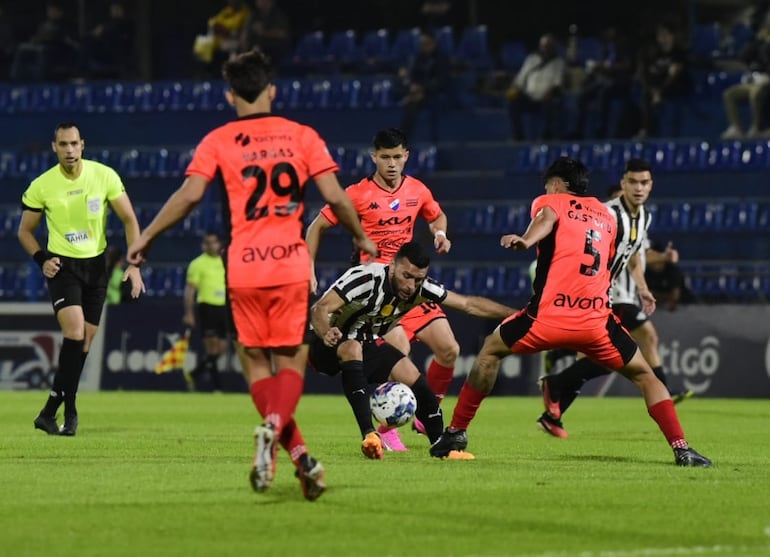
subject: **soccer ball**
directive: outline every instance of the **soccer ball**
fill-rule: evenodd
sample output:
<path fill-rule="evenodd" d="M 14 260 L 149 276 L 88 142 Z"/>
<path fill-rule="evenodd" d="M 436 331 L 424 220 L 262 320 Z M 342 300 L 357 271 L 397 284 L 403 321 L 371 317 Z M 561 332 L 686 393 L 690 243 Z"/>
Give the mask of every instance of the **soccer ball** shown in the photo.
<path fill-rule="evenodd" d="M 371 395 L 370 402 L 371 410 L 374 417 L 380 424 L 392 427 L 404 426 L 414 416 L 417 405 L 415 395 L 407 385 L 399 382 L 387 382 L 378 386 Z"/>

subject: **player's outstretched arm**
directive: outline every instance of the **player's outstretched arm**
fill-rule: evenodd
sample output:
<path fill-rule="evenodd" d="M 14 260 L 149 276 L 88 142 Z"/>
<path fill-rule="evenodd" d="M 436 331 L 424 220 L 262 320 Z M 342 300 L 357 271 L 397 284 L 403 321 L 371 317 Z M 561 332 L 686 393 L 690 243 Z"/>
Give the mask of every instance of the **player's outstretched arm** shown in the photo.
<path fill-rule="evenodd" d="M 516 312 L 515 309 L 504 305 L 487 298 L 478 296 L 466 296 L 451 291 L 447 291 L 447 296 L 442 304 L 454 310 L 461 311 L 472 316 L 477 317 L 501 320 L 506 318 Z"/>
<path fill-rule="evenodd" d="M 320 212 L 308 227 L 305 236 L 305 241 L 307 245 L 311 260 L 311 292 L 315 294 L 317 291 L 317 279 L 315 271 L 315 262 L 320 244 L 321 237 L 324 232 L 333 226 Z"/>
<path fill-rule="evenodd" d="M 367 253 L 373 258 L 377 256 L 377 248 L 375 243 L 365 234 L 352 202 L 340 185 L 334 173 L 328 173 L 316 177 L 315 181 L 322 195 L 327 202 L 338 219 L 353 236 L 353 240 L 357 248 Z"/>
<path fill-rule="evenodd" d="M 127 255 L 127 261 L 132 264 L 141 264 L 145 259 L 153 240 L 163 232 L 187 216 L 203 197 L 209 182 L 207 178 L 193 174 L 186 178 L 181 187 L 172 194 L 149 225 L 142 231 L 138 239 L 130 245 Z"/>
<path fill-rule="evenodd" d="M 557 220 L 557 214 L 548 206 L 542 208 L 530 223 L 525 233 L 521 236 L 514 234 L 505 235 L 501 238 L 500 243 L 502 247 L 517 250 L 525 250 L 531 247 L 551 233 Z"/>

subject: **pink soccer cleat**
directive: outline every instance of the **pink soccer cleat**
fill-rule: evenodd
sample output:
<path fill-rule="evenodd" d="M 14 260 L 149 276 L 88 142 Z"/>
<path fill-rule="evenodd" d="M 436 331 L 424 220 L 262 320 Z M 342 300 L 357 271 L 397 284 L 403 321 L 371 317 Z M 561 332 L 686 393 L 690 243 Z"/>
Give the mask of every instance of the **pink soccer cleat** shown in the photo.
<path fill-rule="evenodd" d="M 389 428 L 380 424 L 377 430 L 383 445 L 386 450 L 397 452 L 401 452 L 408 451 L 408 449 L 403 443 L 400 438 L 397 428 Z"/>

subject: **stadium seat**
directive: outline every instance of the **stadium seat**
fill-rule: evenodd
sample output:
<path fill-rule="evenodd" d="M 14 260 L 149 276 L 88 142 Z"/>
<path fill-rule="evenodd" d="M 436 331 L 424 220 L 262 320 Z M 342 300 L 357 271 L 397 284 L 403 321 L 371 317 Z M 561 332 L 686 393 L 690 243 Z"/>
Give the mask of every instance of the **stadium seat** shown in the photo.
<path fill-rule="evenodd" d="M 582 66 L 584 66 L 588 60 L 598 61 L 602 59 L 602 42 L 598 37 L 586 36 L 586 37 L 577 37 L 577 62 Z"/>
<path fill-rule="evenodd" d="M 417 28 L 411 28 L 397 31 L 389 53 L 389 65 L 390 69 L 397 69 L 401 67 L 408 67 L 419 50 L 420 30 Z"/>
<path fill-rule="evenodd" d="M 389 57 L 390 45 L 389 33 L 387 29 L 377 29 L 365 32 L 362 37 L 359 49 L 357 69 L 365 73 L 374 73 L 384 71 L 387 66 L 387 61 Z"/>
<path fill-rule="evenodd" d="M 456 55 L 456 49 L 454 31 L 452 27 L 447 25 L 436 28 L 432 31 L 436 40 L 436 44 L 437 50 L 443 53 L 451 59 Z"/>
<path fill-rule="evenodd" d="M 462 34 L 455 53 L 459 64 L 464 67 L 474 70 L 486 71 L 493 67 L 493 63 L 488 46 L 488 34 L 486 25 L 479 25 L 466 27 Z"/>
<path fill-rule="evenodd" d="M 528 54 L 527 48 L 524 42 L 518 41 L 508 41 L 503 44 L 500 51 L 500 64 L 503 69 L 512 72 L 517 72 L 522 65 Z"/>
<path fill-rule="evenodd" d="M 297 69 L 302 70 L 309 70 L 320 65 L 324 60 L 326 50 L 324 43 L 324 33 L 321 31 L 314 31 L 302 35 L 297 42 L 291 61 L 291 65 Z"/>
<path fill-rule="evenodd" d="M 358 61 L 359 51 L 357 44 L 357 36 L 355 30 L 347 30 L 332 33 L 329 38 L 329 42 L 325 54 L 325 61 L 329 69 L 336 71 L 343 71 L 352 69 Z"/>
<path fill-rule="evenodd" d="M 705 61 L 714 59 L 720 57 L 721 37 L 721 28 L 719 23 L 710 23 L 706 24 L 695 24 L 692 30 L 690 45 L 690 51 L 696 60 Z"/>

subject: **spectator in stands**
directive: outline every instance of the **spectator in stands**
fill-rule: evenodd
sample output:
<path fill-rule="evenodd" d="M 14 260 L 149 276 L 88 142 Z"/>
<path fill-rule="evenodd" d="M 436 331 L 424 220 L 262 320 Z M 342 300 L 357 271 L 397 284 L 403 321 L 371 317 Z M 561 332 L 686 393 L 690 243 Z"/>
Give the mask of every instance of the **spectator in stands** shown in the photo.
<path fill-rule="evenodd" d="M 450 81 L 451 64 L 447 55 L 438 49 L 435 37 L 430 31 L 422 30 L 420 38 L 420 46 L 417 55 L 409 68 L 403 67 L 399 70 L 399 74 L 405 94 L 401 101 L 403 112 L 400 128 L 406 137 L 411 137 L 420 112 L 424 110 L 428 111 L 430 118 L 431 139 L 435 141 L 438 136 L 438 122 L 441 108 L 447 104 Z"/>
<path fill-rule="evenodd" d="M 134 50 L 135 30 L 133 21 L 127 17 L 124 3 L 120 1 L 112 1 L 109 6 L 109 13 L 108 18 L 94 27 L 87 38 L 87 72 L 90 78 L 126 78 L 131 76 L 134 66 L 135 55 Z"/>
<path fill-rule="evenodd" d="M 255 8 L 243 28 L 240 38 L 240 51 L 247 51 L 257 46 L 271 58 L 275 66 L 280 66 L 286 59 L 291 49 L 291 34 L 289 20 L 285 13 L 275 4 L 274 0 L 254 0 Z"/>
<path fill-rule="evenodd" d="M 665 102 L 674 102 L 683 100 L 690 90 L 690 81 L 687 52 L 678 39 L 671 25 L 662 23 L 657 25 L 654 42 L 641 49 L 639 68 L 639 79 L 642 87 L 641 104 L 641 127 L 635 138 L 642 139 L 656 134 L 660 108 Z"/>
<path fill-rule="evenodd" d="M 747 100 L 750 108 L 751 122 L 746 137 L 750 138 L 767 137 L 770 133 L 770 129 L 765 129 L 764 110 L 767 94 L 770 89 L 770 14 L 767 14 L 761 27 L 757 32 L 755 38 L 746 45 L 741 55 L 741 60 L 746 64 L 746 70 L 743 74 L 740 83 L 731 86 L 724 90 L 723 95 L 725 111 L 730 126 L 722 133 L 722 139 L 742 139 L 744 135 L 738 103 Z"/>
<path fill-rule="evenodd" d="M 587 59 L 584 67 L 585 77 L 578 91 L 578 120 L 575 138 L 582 139 L 585 133 L 586 120 L 592 105 L 595 105 L 598 115 L 598 123 L 595 133 L 596 138 L 607 138 L 610 110 L 613 102 L 620 102 L 625 109 L 630 97 L 634 65 L 625 39 L 613 26 L 602 31 L 601 46 L 598 59 Z"/>
<path fill-rule="evenodd" d="M 215 15 L 208 20 L 208 28 L 206 35 L 197 35 L 193 49 L 196 58 L 207 66 L 208 73 L 218 73 L 222 63 L 238 50 L 240 35 L 250 12 L 244 0 L 227 0 L 226 5 Z"/>
<path fill-rule="evenodd" d="M 645 277 L 648 287 L 656 300 L 656 304 L 670 311 L 674 311 L 680 303 L 694 303 L 695 299 L 692 293 L 686 286 L 684 276 L 678 264 L 679 256 L 670 241 L 669 244 L 661 249 L 661 246 L 654 244 L 646 251 L 647 263 L 645 271 Z"/>
<path fill-rule="evenodd" d="M 61 81 L 74 76 L 78 70 L 78 63 L 80 56 L 80 45 L 74 37 L 74 25 L 64 19 L 65 13 L 60 3 L 56 0 L 49 0 L 46 6 L 46 16 L 32 36 L 18 47 L 13 59 L 10 76 L 13 81 L 35 81 L 42 80 Z"/>
<path fill-rule="evenodd" d="M 557 38 L 549 33 L 540 37 L 538 50 L 528 55 L 506 93 L 508 103 L 513 140 L 531 139 L 535 138 L 526 138 L 523 129 L 522 114 L 541 114 L 543 120 L 543 132 L 537 139 L 550 139 L 555 137 L 556 121 L 562 105 L 562 93 L 565 76 L 566 62 L 559 53 Z"/>

